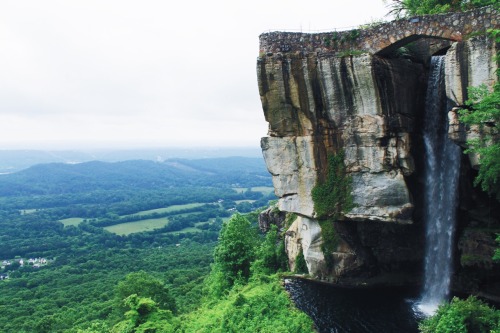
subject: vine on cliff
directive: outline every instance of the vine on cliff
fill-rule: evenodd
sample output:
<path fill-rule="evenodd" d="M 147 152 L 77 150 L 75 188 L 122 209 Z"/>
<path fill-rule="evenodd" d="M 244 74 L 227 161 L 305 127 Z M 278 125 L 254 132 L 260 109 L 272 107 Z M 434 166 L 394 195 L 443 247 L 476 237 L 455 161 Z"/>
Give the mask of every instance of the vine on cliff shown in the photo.
<path fill-rule="evenodd" d="M 324 181 L 320 182 L 313 188 L 311 193 L 314 204 L 314 208 L 317 215 L 318 219 L 330 219 L 334 221 L 338 219 L 343 212 L 347 212 L 354 207 L 352 195 L 352 177 L 347 175 L 344 164 L 344 152 L 342 151 L 337 154 L 328 156 L 328 165 L 326 173 L 326 177 Z"/>
<path fill-rule="evenodd" d="M 312 189 L 311 194 L 314 204 L 315 211 L 322 231 L 323 242 L 321 248 L 324 255 L 328 268 L 333 268 L 333 253 L 338 245 L 339 237 L 336 233 L 334 223 L 340 218 L 342 214 L 351 210 L 354 206 L 352 194 L 352 177 L 346 174 L 344 162 L 344 152 L 342 151 L 337 154 L 328 156 L 328 164 L 325 181 L 320 182 Z"/>

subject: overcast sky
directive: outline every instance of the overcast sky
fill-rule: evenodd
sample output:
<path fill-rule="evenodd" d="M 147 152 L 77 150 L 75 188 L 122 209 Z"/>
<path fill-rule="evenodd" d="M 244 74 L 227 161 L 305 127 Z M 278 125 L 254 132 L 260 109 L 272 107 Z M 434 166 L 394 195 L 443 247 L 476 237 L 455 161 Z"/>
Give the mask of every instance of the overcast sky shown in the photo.
<path fill-rule="evenodd" d="M 174 1 L 146 0 L 3 0 L 0 4 L 0 149 L 67 148 L 101 147 L 105 148 L 195 146 L 258 146 L 260 137 L 267 135 L 267 124 L 264 119 L 257 88 L 256 61 L 258 54 L 258 37 L 262 32 L 287 29 L 296 31 L 329 30 L 363 24 L 383 17 L 388 10 L 382 0 L 251 0 Z"/>

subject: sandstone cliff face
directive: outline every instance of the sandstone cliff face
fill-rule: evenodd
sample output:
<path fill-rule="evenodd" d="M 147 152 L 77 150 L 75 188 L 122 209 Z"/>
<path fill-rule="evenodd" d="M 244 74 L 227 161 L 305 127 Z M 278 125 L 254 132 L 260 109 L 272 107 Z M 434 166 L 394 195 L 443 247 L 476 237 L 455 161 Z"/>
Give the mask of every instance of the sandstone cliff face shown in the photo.
<path fill-rule="evenodd" d="M 481 134 L 478 127 L 474 127 L 466 129 L 458 120 L 458 113 L 461 108 L 465 107 L 465 102 L 468 98 L 467 87 L 477 87 L 483 84 L 492 90 L 497 78 L 496 73 L 497 65 L 493 56 L 497 51 L 496 44 L 484 36 L 481 37 L 474 38 L 462 43 L 456 43 L 449 49 L 446 55 L 446 93 L 451 103 L 452 107 L 448 115 L 450 120 L 449 135 L 459 145 L 466 147 L 466 141 L 471 139 L 478 138 Z M 477 156 L 471 154 L 469 158 L 471 165 L 477 169 L 479 165 L 479 160 Z"/>
<path fill-rule="evenodd" d="M 396 58 L 367 53 L 354 56 L 340 56 L 334 52 L 323 52 L 319 49 L 314 52 L 265 52 L 259 57 L 257 67 L 260 96 L 266 120 L 269 124 L 268 137 L 262 138 L 261 145 L 268 170 L 272 175 L 280 210 L 299 215 L 286 232 L 286 246 L 292 270 L 297 255 L 302 248 L 310 274 L 318 279 L 349 283 L 361 277 L 367 282 L 370 278 L 382 282 L 392 283 L 389 276 L 398 275 L 398 282 L 405 281 L 397 274 L 405 274 L 409 277 L 421 269 L 423 233 L 421 214 L 422 165 L 421 148 L 421 128 L 426 86 L 428 57 L 440 46 L 446 54 L 446 74 L 447 96 L 452 103 L 450 110 L 450 135 L 462 144 L 472 135 L 457 122 L 456 109 L 465 103 L 467 86 L 485 83 L 491 86 L 496 81 L 495 43 L 483 36 L 450 45 L 439 40 L 425 50 L 422 61 L 412 61 L 407 58 Z M 354 208 L 343 214 L 335 224 L 335 229 L 340 238 L 332 255 L 333 263 L 327 263 L 321 246 L 323 239 L 310 191 L 325 176 L 328 156 L 344 150 L 346 171 L 352 177 Z M 269 50 L 276 50 L 268 45 L 270 36 L 260 37 Z M 295 44 L 290 50 L 301 50 Z"/>
<path fill-rule="evenodd" d="M 347 168 L 354 178 L 354 200 L 357 207 L 346 217 L 356 220 L 371 220 L 410 223 L 412 206 L 404 178 L 415 170 L 410 152 L 410 134 L 413 130 L 413 120 L 421 109 L 420 95 L 413 93 L 422 89 L 423 66 L 405 61 L 388 61 L 368 55 L 353 57 L 278 56 L 261 59 L 258 68 L 259 84 L 264 112 L 269 125 L 269 137 L 263 138 L 261 144 L 268 168 L 273 177 L 276 194 L 281 197 L 279 209 L 315 218 L 314 207 L 310 193 L 326 163 L 326 157 L 341 150 L 345 151 Z"/>

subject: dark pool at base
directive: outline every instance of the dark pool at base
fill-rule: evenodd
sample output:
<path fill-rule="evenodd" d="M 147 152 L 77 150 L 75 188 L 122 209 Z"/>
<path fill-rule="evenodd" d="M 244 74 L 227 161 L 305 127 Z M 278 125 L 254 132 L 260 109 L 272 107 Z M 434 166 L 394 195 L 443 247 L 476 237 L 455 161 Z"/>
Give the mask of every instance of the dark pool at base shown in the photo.
<path fill-rule="evenodd" d="M 369 289 L 348 289 L 334 287 L 330 285 L 317 283 L 301 279 L 285 279 L 285 286 L 296 306 L 310 316 L 314 321 L 320 333 L 418 333 L 418 321 L 422 318 L 412 310 L 414 305 L 418 292 L 399 288 Z"/>

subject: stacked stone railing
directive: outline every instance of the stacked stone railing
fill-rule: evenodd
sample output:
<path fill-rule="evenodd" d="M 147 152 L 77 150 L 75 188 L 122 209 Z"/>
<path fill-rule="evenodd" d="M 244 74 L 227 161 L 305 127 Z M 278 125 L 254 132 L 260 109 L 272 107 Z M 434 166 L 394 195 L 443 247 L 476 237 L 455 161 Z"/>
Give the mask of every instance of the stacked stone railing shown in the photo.
<path fill-rule="evenodd" d="M 271 55 L 277 53 L 309 53 L 313 52 L 322 53 L 338 53 L 358 51 L 374 54 L 381 52 L 387 52 L 393 49 L 423 37 L 437 38 L 455 41 L 460 41 L 472 34 L 483 32 L 490 28 L 500 28 L 499 12 L 491 7 L 484 7 L 478 9 L 464 12 L 450 13 L 415 17 L 393 21 L 362 29 L 355 29 L 346 31 L 319 33 L 270 32 L 260 35 L 260 55 Z"/>

